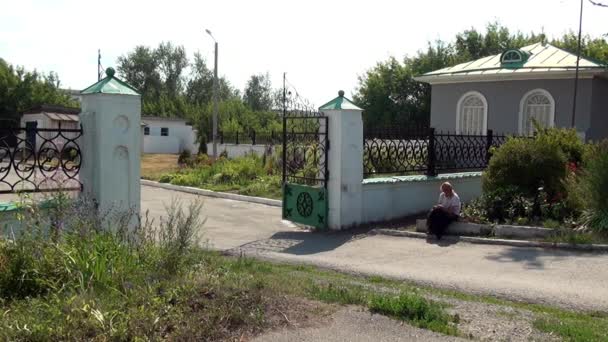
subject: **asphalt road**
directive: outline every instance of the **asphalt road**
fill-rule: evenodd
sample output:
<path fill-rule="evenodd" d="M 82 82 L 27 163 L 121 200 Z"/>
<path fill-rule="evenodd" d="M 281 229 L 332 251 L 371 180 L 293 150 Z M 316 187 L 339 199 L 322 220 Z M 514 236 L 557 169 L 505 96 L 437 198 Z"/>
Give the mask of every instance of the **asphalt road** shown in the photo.
<path fill-rule="evenodd" d="M 203 236 L 211 248 L 284 262 L 307 263 L 348 272 L 370 275 L 377 275 L 476 294 L 491 295 L 513 300 L 553 305 L 570 309 L 608 311 L 608 254 L 487 245 L 478 245 L 465 243 L 439 244 L 419 239 L 373 235 L 354 235 L 350 233 L 314 233 L 300 230 L 292 224 L 281 220 L 280 208 L 257 204 L 205 197 L 203 213 L 206 217 Z M 145 186 L 142 186 L 142 209 L 157 217 L 164 213 L 164 203 L 168 203 L 174 198 L 187 202 L 196 199 L 196 195 Z"/>

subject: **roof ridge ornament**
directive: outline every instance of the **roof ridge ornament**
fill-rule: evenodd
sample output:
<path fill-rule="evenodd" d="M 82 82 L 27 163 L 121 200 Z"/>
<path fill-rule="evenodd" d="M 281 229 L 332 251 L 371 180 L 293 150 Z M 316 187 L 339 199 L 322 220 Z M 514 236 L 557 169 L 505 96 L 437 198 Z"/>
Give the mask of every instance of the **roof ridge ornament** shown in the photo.
<path fill-rule="evenodd" d="M 115 69 L 111 67 L 108 67 L 105 71 L 106 75 L 111 78 L 114 77 L 115 73 Z"/>

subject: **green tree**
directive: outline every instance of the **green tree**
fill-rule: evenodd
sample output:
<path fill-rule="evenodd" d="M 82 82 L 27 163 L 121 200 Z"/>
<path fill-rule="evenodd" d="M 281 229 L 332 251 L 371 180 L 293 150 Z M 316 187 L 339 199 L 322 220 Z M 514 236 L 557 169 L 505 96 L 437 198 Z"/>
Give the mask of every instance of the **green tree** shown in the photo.
<path fill-rule="evenodd" d="M 26 110 L 43 104 L 60 105 L 74 107 L 78 106 L 77 102 L 71 100 L 68 94 L 60 89 L 60 83 L 58 75 L 52 72 L 45 74 L 34 71 L 27 71 L 22 67 L 15 67 L 0 58 L 0 120 L 3 126 L 7 122 L 14 124 L 18 123 L 21 113 Z"/>
<path fill-rule="evenodd" d="M 121 78 L 139 90 L 142 96 L 144 102 L 158 98 L 162 91 L 162 83 L 159 68 L 159 63 L 155 51 L 149 47 L 143 46 L 136 46 L 134 50 L 126 55 L 120 56 L 117 61 L 117 70 Z"/>
<path fill-rule="evenodd" d="M 269 74 L 258 74 L 256 75 L 252 75 L 245 88 L 243 98 L 244 102 L 254 111 L 268 111 L 272 109 L 273 103 L 273 97 L 271 84 Z"/>

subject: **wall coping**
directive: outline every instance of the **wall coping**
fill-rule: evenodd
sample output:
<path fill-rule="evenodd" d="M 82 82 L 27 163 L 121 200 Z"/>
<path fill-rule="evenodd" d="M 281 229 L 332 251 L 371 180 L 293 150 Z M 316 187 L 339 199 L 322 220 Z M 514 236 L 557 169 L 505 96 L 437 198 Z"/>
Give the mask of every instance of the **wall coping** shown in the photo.
<path fill-rule="evenodd" d="M 418 175 L 400 176 L 396 176 L 377 178 L 370 178 L 364 179 L 362 183 L 363 185 L 372 184 L 392 184 L 396 183 L 419 182 L 423 182 L 446 181 L 456 179 L 468 178 L 481 177 L 483 172 L 466 172 L 452 173 L 440 174 L 436 176 Z"/>

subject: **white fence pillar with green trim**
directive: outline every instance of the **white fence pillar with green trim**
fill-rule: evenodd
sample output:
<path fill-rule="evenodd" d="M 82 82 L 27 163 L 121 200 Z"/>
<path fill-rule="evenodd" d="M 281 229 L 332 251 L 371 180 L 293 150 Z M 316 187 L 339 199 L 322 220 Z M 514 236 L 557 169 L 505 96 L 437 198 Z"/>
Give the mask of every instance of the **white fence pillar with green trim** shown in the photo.
<path fill-rule="evenodd" d="M 363 132 L 362 109 L 358 107 L 351 101 L 344 96 L 344 92 L 340 91 L 338 97 L 319 108 L 329 119 L 329 137 L 330 147 L 328 152 L 328 164 L 329 170 L 328 189 L 329 211 L 329 228 L 333 230 L 346 229 L 362 223 L 362 202 L 363 158 Z"/>
<path fill-rule="evenodd" d="M 114 71 L 111 67 L 106 71 L 107 77 L 82 91 L 82 110 L 80 117 L 83 128 L 83 161 L 80 175 L 84 190 L 83 194 L 93 199 L 100 205 L 100 209 L 112 208 L 114 210 L 130 210 L 139 215 L 140 210 L 140 178 L 141 126 L 141 97 L 136 90 L 126 83 L 114 77 Z"/>

